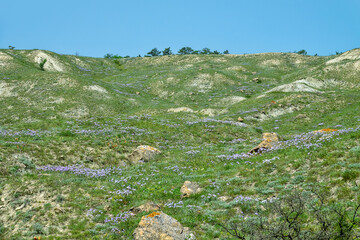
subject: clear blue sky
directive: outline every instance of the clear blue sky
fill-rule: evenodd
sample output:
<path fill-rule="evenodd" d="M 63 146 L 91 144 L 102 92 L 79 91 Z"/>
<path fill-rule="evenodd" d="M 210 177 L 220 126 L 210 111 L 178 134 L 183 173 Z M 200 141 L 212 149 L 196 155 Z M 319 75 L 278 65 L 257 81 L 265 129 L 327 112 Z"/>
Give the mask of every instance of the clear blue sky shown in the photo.
<path fill-rule="evenodd" d="M 205 47 L 215 50 L 222 51 L 226 49 L 235 54 L 265 52 L 286 52 L 304 49 L 310 54 L 328 55 L 360 47 L 360 0 L 191 0 L 98 0 L 1 0 L 0 27 L 0 48 L 8 48 L 9 44 L 19 49 L 44 49 L 65 54 L 79 54 L 85 56 L 101 57 L 107 53 L 135 56 L 145 54 L 155 47 L 161 50 L 169 46 L 175 53 L 180 47 L 189 46 L 195 49 L 201 49 Z"/>

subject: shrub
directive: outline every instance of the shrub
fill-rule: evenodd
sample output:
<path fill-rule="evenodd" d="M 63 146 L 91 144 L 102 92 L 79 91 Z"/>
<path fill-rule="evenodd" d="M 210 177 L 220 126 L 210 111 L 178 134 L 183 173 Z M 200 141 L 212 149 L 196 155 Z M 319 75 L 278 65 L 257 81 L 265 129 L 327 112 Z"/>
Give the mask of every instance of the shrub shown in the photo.
<path fill-rule="evenodd" d="M 342 175 L 344 181 L 350 181 L 356 178 L 357 178 L 358 174 L 357 171 L 345 170 L 343 174 Z"/>
<path fill-rule="evenodd" d="M 171 51 L 170 47 L 166 48 L 162 51 L 162 53 L 164 56 L 167 55 L 172 55 L 172 51 Z"/>
<path fill-rule="evenodd" d="M 47 59 L 43 59 L 39 64 L 41 70 L 44 71 L 45 71 L 44 66 L 47 61 Z"/>
<path fill-rule="evenodd" d="M 24 156 L 23 156 L 19 158 L 18 161 L 19 162 L 25 165 L 25 169 L 34 169 L 35 167 L 36 166 L 32 163 L 31 159 L 28 158 Z"/>
<path fill-rule="evenodd" d="M 77 135 L 70 130 L 62 130 L 59 134 L 59 136 L 68 137 L 74 137 Z"/>
<path fill-rule="evenodd" d="M 149 52 L 147 54 L 154 57 L 154 56 L 158 56 L 162 53 L 156 48 L 154 48 Z"/>
<path fill-rule="evenodd" d="M 205 54 L 206 55 L 211 53 L 211 50 L 208 48 L 203 48 L 200 53 L 201 54 Z"/>
<path fill-rule="evenodd" d="M 15 47 L 10 45 L 7 47 L 11 50 L 14 50 L 15 48 Z"/>
<path fill-rule="evenodd" d="M 39 223 L 36 223 L 32 225 L 32 229 L 35 234 L 45 234 L 44 227 L 43 225 Z"/>
<path fill-rule="evenodd" d="M 224 224 L 219 222 L 217 225 L 221 226 L 227 233 L 239 239 L 328 239 L 354 239 L 360 226 L 360 203 L 355 203 L 350 207 L 346 205 L 338 203 L 327 203 L 328 196 L 322 193 L 314 191 L 308 192 L 300 192 L 296 190 L 287 196 L 267 203 L 264 211 L 260 210 L 254 214 L 246 218 L 241 218 L 229 220 Z"/>
<path fill-rule="evenodd" d="M 5 228 L 1 222 L 0 223 L 0 237 L 4 234 L 6 229 Z"/>
<path fill-rule="evenodd" d="M 226 50 L 222 53 L 225 54 L 230 54 L 228 50 Z"/>
<path fill-rule="evenodd" d="M 104 55 L 104 58 L 108 58 L 108 59 L 112 58 L 113 54 L 109 53 L 108 53 Z"/>
<path fill-rule="evenodd" d="M 191 54 L 195 51 L 190 47 L 184 47 L 182 48 L 178 51 L 178 54 L 182 55 Z"/>
<path fill-rule="evenodd" d="M 65 197 L 61 195 L 57 195 L 56 198 L 56 202 L 60 203 L 64 201 L 65 199 Z"/>
<path fill-rule="evenodd" d="M 115 54 L 108 53 L 104 55 L 104 58 L 113 59 L 119 59 L 123 58 L 123 57 L 117 54 L 113 55 Z"/>
<path fill-rule="evenodd" d="M 302 50 L 295 52 L 298 54 L 303 55 L 307 55 L 307 51 L 303 49 Z"/>

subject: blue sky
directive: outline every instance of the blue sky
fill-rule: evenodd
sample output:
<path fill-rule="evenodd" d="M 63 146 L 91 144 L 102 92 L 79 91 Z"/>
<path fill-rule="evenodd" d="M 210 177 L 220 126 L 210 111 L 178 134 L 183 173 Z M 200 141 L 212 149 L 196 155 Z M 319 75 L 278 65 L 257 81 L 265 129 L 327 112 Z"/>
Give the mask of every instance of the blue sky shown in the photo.
<path fill-rule="evenodd" d="M 51 0 L 3 0 L 1 4 L 0 25 L 0 48 L 8 48 L 9 44 L 19 49 L 44 49 L 65 54 L 79 54 L 85 56 L 101 57 L 107 53 L 135 56 L 145 54 L 155 47 L 161 50 L 169 46 L 175 53 L 180 47 L 189 46 L 195 49 L 201 49 L 205 47 L 222 52 L 226 49 L 235 54 L 265 52 L 286 52 L 304 49 L 310 54 L 328 55 L 360 47 L 360 0 L 197 0 L 131 0 L 126 1 L 118 0 L 104 0 L 100 1 L 88 0 L 63 0 L 59 1 Z"/>

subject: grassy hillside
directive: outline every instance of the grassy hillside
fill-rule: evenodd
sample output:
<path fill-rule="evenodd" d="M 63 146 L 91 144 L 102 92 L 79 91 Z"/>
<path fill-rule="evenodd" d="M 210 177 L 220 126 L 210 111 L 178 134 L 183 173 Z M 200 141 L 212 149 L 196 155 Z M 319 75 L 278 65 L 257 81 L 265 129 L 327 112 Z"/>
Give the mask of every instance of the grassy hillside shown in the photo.
<path fill-rule="evenodd" d="M 359 201 L 360 167 L 360 48 L 339 55 L 326 57 L 301 55 L 293 53 L 271 53 L 240 55 L 174 55 L 157 57 L 131 58 L 116 60 L 65 55 L 39 50 L 0 50 L 0 236 L 6 239 L 29 239 L 37 235 L 44 239 L 130 239 L 142 216 L 150 212 L 133 215 L 128 210 L 149 201 L 159 204 L 163 211 L 190 229 L 198 239 L 232 239 L 234 231 L 230 230 L 234 225 L 239 230 L 248 226 L 253 227 L 259 216 L 266 217 L 269 223 L 280 221 L 269 202 L 283 203 L 287 197 L 300 192 L 305 198 L 319 200 L 316 196 L 326 196 L 324 203 L 332 214 L 335 223 L 338 219 L 330 209 L 346 209 L 349 214 L 354 212 Z M 151 145 L 162 152 L 154 161 L 131 166 L 126 157 L 139 145 Z M 281 146 L 261 154 L 247 155 L 248 151 L 260 143 L 263 132 L 276 132 L 281 138 Z M 203 192 L 184 199 L 180 199 L 180 188 L 186 180 L 198 182 Z M 308 214 L 301 215 L 303 231 L 316 232 L 318 219 Z M 346 232 L 359 234 L 359 215 L 355 214 L 353 227 Z M 315 133 L 314 131 L 329 128 L 337 131 Z M 259 231 L 269 235 L 273 228 L 265 228 Z M 344 217 L 346 224 L 351 225 L 351 215 Z M 47 59 L 42 70 L 40 63 Z"/>

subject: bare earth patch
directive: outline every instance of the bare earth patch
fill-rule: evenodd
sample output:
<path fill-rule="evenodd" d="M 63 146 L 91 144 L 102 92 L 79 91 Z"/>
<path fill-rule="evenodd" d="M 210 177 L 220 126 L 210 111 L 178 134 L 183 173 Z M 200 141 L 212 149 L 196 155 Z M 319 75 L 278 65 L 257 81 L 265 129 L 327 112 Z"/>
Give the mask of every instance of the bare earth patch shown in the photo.
<path fill-rule="evenodd" d="M 344 53 L 340 55 L 340 56 L 330 60 L 326 62 L 327 65 L 330 64 L 338 63 L 344 60 L 360 60 L 360 49 L 356 49 Z"/>
<path fill-rule="evenodd" d="M 5 82 L 0 82 L 0 97 L 8 97 L 17 96 L 17 93 L 12 92 L 12 91 L 14 87 L 9 84 Z"/>
<path fill-rule="evenodd" d="M 320 88 L 324 86 L 324 82 L 323 84 L 321 81 L 311 78 L 306 78 L 308 79 L 304 79 L 298 80 L 292 83 L 281 85 L 265 92 L 265 93 L 276 92 L 308 92 L 319 93 L 322 92 L 314 88 Z"/>
<path fill-rule="evenodd" d="M 100 93 L 104 93 L 107 94 L 108 92 L 106 89 L 100 86 L 96 85 L 93 85 L 89 86 L 84 86 L 85 91 L 86 90 L 95 91 Z"/>
<path fill-rule="evenodd" d="M 13 58 L 10 56 L 4 53 L 0 52 L 0 67 L 5 67 L 9 65 L 11 63 L 9 63 Z"/>
<path fill-rule="evenodd" d="M 225 98 L 224 98 L 219 101 L 216 105 L 223 105 L 227 106 L 228 105 L 232 105 L 240 102 L 246 100 L 246 98 L 245 97 L 237 96 L 230 96 Z"/>
<path fill-rule="evenodd" d="M 195 88 L 198 92 L 200 92 L 204 93 L 212 89 L 214 83 L 213 82 L 210 74 L 199 74 L 190 84 L 190 86 Z"/>
<path fill-rule="evenodd" d="M 191 113 L 196 112 L 190 108 L 186 107 L 180 107 L 178 108 L 171 108 L 166 111 L 171 112 L 175 112 L 173 113 L 184 112 Z"/>
<path fill-rule="evenodd" d="M 36 51 L 35 51 L 30 55 L 32 55 L 35 62 L 39 64 L 45 59 L 47 60 L 45 64 L 44 63 L 44 68 L 46 71 L 65 72 L 65 68 L 64 66 L 59 60 L 52 56 L 42 51 L 38 50 Z"/>

